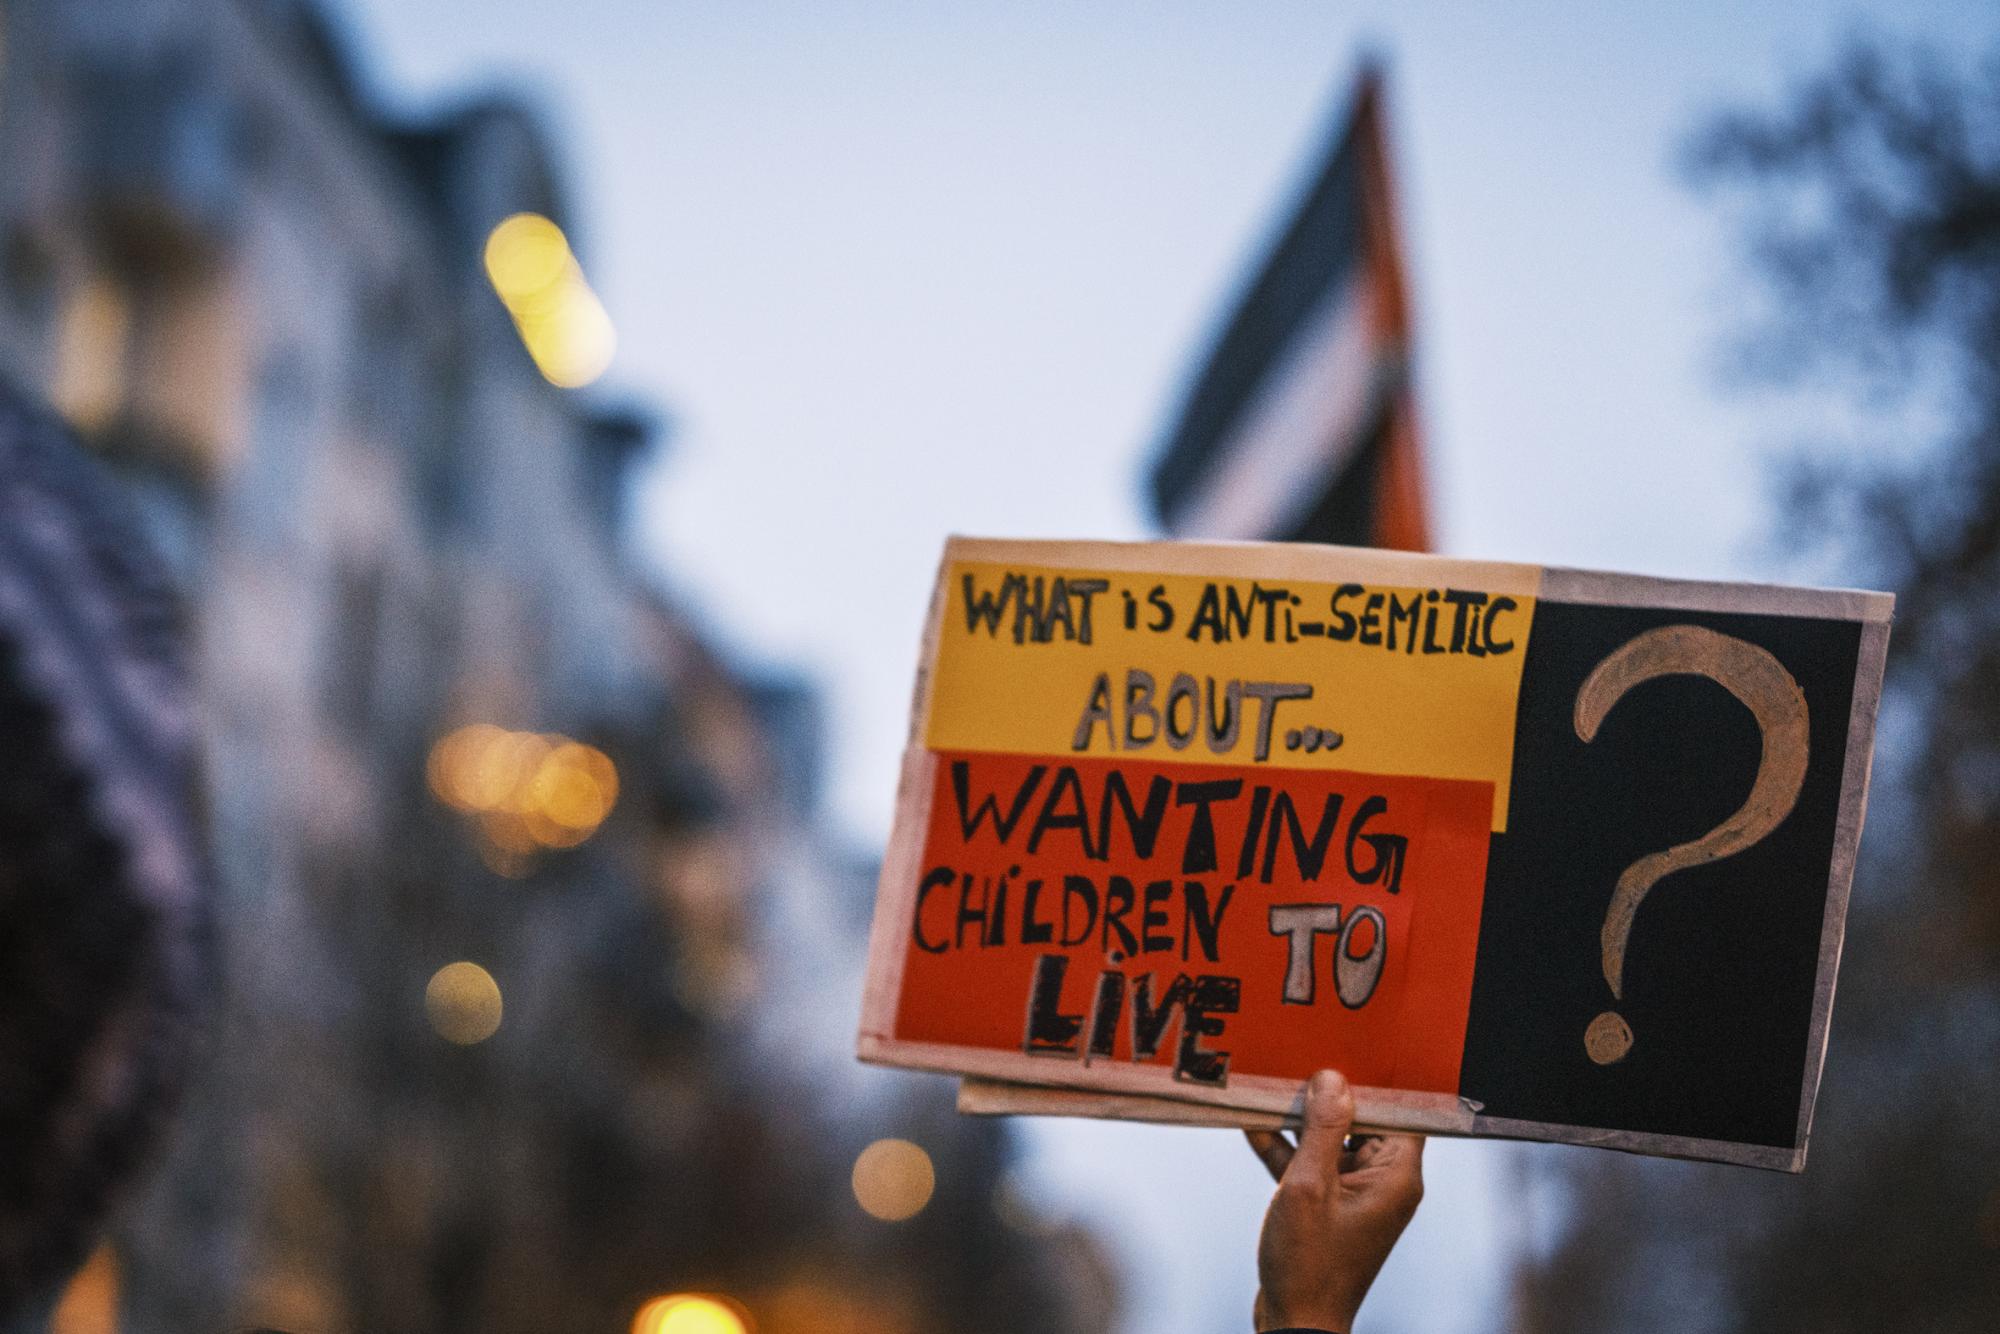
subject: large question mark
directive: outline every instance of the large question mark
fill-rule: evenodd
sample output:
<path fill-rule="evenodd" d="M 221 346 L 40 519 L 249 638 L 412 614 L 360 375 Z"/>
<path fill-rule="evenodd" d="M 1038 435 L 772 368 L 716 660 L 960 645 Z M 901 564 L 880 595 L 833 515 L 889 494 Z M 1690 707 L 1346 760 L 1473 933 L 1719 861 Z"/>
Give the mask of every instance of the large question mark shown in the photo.
<path fill-rule="evenodd" d="M 1748 849 L 1771 833 L 1793 809 L 1804 781 L 1808 755 L 1808 708 L 1797 682 L 1769 652 L 1743 640 L 1693 625 L 1672 625 L 1642 633 L 1602 660 L 1584 681 L 1575 700 L 1574 728 L 1585 744 L 1593 740 L 1604 717 L 1635 686 L 1664 675 L 1691 674 L 1717 681 L 1753 712 L 1759 729 L 1763 751 L 1750 793 L 1739 810 L 1700 838 L 1639 858 L 1623 871 L 1607 911 L 1601 935 L 1603 972 L 1615 999 L 1622 999 L 1622 980 L 1628 937 L 1641 902 L 1660 880 L 1677 870 L 1713 862 Z M 1621 1060 L 1634 1044 L 1631 1029 L 1622 1017 L 1607 1009 L 1589 1024 L 1583 1043 L 1591 1059 L 1602 1066 Z"/>

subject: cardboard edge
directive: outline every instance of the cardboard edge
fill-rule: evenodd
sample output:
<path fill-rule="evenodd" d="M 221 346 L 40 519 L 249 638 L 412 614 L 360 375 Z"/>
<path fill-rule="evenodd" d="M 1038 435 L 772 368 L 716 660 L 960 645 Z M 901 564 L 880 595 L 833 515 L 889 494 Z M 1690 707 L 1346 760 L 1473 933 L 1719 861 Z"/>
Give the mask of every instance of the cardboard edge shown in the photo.
<path fill-rule="evenodd" d="M 1262 1130 L 1296 1129 L 1301 1122 L 1297 1114 L 1207 1106 L 1151 1096 L 1101 1093 L 1034 1086 L 980 1078 L 962 1079 L 957 1096 L 957 1109 L 960 1114 L 979 1116 L 1035 1115 L 1110 1120 L 1176 1126 Z"/>
<path fill-rule="evenodd" d="M 1031 1086 L 984 1078 L 962 1079 L 956 1104 L 962 1114 L 985 1116 L 1028 1115 L 1089 1118 L 1188 1127 L 1257 1130 L 1296 1129 L 1302 1120 L 1300 1110 L 1277 1111 L 1185 1103 L 1170 1098 Z M 1482 1138 L 1557 1143 L 1795 1173 L 1804 1169 L 1805 1149 L 1737 1144 L 1733 1142 L 1578 1127 L 1473 1115 L 1461 1126 L 1434 1128 L 1399 1125 L 1394 1109 L 1381 1110 L 1376 1090 L 1357 1089 L 1357 1130 L 1366 1133 L 1413 1131 L 1447 1138 Z"/>
<path fill-rule="evenodd" d="M 1872 590 L 1680 579 L 1323 544 L 1234 541 L 1108 541 L 1084 539 L 1005 539 L 957 535 L 947 538 L 942 566 L 958 562 L 1086 567 L 1125 572 L 1403 585 L 1463 582 L 1492 591 L 1572 603 L 1702 611 L 1805 616 L 1873 623 L 1888 621 L 1893 616 L 1894 595 Z"/>
<path fill-rule="evenodd" d="M 906 958 L 905 940 L 914 906 L 924 834 L 928 827 L 937 760 L 933 753 L 916 745 L 906 749 L 900 775 L 892 838 L 882 860 L 866 957 L 857 1056 L 868 1061 L 871 1041 L 887 1041 L 893 1032 Z"/>
<path fill-rule="evenodd" d="M 1894 595 L 1866 590 L 1809 588 L 1784 585 L 1711 582 L 1550 567 L 1543 572 L 1542 598 L 1561 603 L 1769 615 L 1784 615 L 1885 624 L 1893 615 Z"/>
<path fill-rule="evenodd" d="M 1512 562 L 1470 560 L 1448 556 L 1306 543 L 1058 540 L 998 539 L 954 535 L 946 541 L 945 566 L 957 562 L 1086 568 L 1127 573 L 1201 576 L 1214 578 L 1283 579 L 1325 583 L 1355 582 L 1393 586 L 1435 586 L 1454 583 L 1517 596 L 1537 596 L 1542 582 L 1543 567 Z"/>
<path fill-rule="evenodd" d="M 935 771 L 935 756 L 925 748 L 940 628 L 948 596 L 947 580 L 954 540 L 948 539 L 934 575 L 930 602 L 918 647 L 918 659 L 913 683 L 910 725 L 898 780 L 891 836 L 881 863 L 865 961 L 858 1048 L 865 1046 L 871 1034 L 885 1037 L 893 1031 L 906 955 L 902 944 L 913 902 L 923 841 L 928 826 Z"/>
<path fill-rule="evenodd" d="M 1824 1066 L 1852 884 L 1872 776 L 1873 740 L 1879 710 L 1890 628 L 1888 620 L 1864 623 L 1859 645 L 1833 851 L 1829 871 L 1827 895 L 1795 1139 L 1802 1167 L 1809 1141 L 1812 1117 Z"/>
<path fill-rule="evenodd" d="M 1478 1116 L 1474 1133 L 1482 1136 L 1602 1148 L 1650 1156 L 1706 1161 L 1793 1173 L 1803 1170 L 1805 1155 L 1803 1147 L 1769 1146 L 1623 1130 L 1595 1130 L 1574 1126 Z"/>
<path fill-rule="evenodd" d="M 913 682 L 910 721 L 905 743 L 908 750 L 926 745 L 934 690 L 936 660 L 939 648 L 943 618 L 949 600 L 948 577 L 954 559 L 953 546 L 957 539 L 948 539 L 935 571 L 930 600 L 919 642 L 916 670 Z"/>
<path fill-rule="evenodd" d="M 1287 1114 L 1302 1106 L 1304 1081 L 1266 1077 L 1232 1077 L 1226 1086 L 1216 1087 L 1177 1081 L 1167 1066 L 1102 1061 L 1088 1066 L 1075 1062 L 1000 1050 L 898 1040 L 884 1034 L 863 1033 L 857 1054 L 866 1062 L 1085 1094 L 1117 1094 L 1147 1096 L 1182 1104 Z M 1427 1133 L 1471 1133 L 1475 1112 L 1454 1095 L 1356 1087 L 1356 1095 L 1371 1123 L 1387 1128 Z"/>

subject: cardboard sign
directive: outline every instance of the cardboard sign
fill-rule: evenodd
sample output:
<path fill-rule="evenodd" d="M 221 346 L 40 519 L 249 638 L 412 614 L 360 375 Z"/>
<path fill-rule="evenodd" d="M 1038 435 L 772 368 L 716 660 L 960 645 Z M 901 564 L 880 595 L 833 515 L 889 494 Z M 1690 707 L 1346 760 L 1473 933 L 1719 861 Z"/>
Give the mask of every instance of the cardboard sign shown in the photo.
<path fill-rule="evenodd" d="M 896 820 L 878 895 L 859 1048 L 862 1059 L 1089 1094 L 1020 1094 L 1022 1108 L 1163 1117 L 1158 1100 L 1202 1110 L 1170 1119 L 1252 1123 L 1292 1111 L 1311 1072 L 1333 1065 L 1358 1087 L 1361 1119 L 1376 1126 L 1568 1141 L 1798 1170 L 1805 1154 L 1863 805 L 1891 600 L 1882 594 L 1688 583 L 1333 547 L 953 541 L 947 546 L 930 616 Z M 1004 1082 L 967 1089 L 975 1110 L 1011 1110 Z"/>

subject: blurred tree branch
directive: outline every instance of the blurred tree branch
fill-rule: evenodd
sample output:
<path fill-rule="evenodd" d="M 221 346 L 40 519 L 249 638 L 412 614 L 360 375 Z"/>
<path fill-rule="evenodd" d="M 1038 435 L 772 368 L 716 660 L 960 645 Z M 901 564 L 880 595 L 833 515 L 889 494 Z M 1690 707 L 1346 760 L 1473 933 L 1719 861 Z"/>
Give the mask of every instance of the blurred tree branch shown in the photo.
<path fill-rule="evenodd" d="M 1856 887 L 1836 1016 L 1807 1174 L 1794 1181 L 1705 1166 L 1613 1162 L 1582 1152 L 1554 1160 L 1569 1202 L 1561 1235 L 1520 1273 L 1516 1326 L 1525 1330 L 1964 1331 L 2000 1329 L 2000 567 L 2000 49 L 1979 66 L 1859 38 L 1776 109 L 1729 111 L 1692 141 L 1684 162 L 1694 184 L 1719 202 L 1744 240 L 1748 321 L 1728 350 L 1735 382 L 1785 399 L 1809 443 L 1782 467 L 1784 535 L 1794 550 L 1832 555 L 1859 579 L 1899 597 L 1871 826 Z"/>

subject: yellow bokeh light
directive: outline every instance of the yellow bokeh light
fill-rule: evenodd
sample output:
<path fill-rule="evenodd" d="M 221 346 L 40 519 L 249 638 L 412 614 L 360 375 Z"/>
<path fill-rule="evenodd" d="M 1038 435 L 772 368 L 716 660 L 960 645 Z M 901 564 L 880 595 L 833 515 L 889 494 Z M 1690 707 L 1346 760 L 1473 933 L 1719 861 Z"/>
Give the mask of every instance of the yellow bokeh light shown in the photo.
<path fill-rule="evenodd" d="M 468 809 L 483 812 L 505 809 L 509 798 L 519 783 L 523 766 L 521 762 L 522 738 L 517 734 L 503 733 L 470 755 L 458 776 L 458 790 L 462 801 Z"/>
<path fill-rule="evenodd" d="M 487 752 L 486 763 L 479 776 L 482 782 L 481 796 L 488 798 L 482 808 L 524 815 L 538 808 L 532 789 L 538 775 L 555 747 L 550 738 L 533 732 L 517 732 L 509 734 Z"/>
<path fill-rule="evenodd" d="M 558 744 L 540 765 L 530 787 L 533 807 L 552 821 L 568 829 L 588 831 L 604 821 L 617 797 L 616 769 L 601 751 L 574 741 Z"/>
<path fill-rule="evenodd" d="M 878 1140 L 866 1147 L 856 1159 L 852 1173 L 852 1190 L 863 1211 L 882 1221 L 897 1222 L 913 1217 L 928 1204 L 936 1184 L 932 1160 L 925 1150 L 910 1141 L 894 1138 Z"/>
<path fill-rule="evenodd" d="M 439 969 L 426 986 L 425 1003 L 430 1023 L 439 1036 L 458 1045 L 472 1045 L 490 1038 L 501 1026 L 503 1007 L 500 989 L 490 973 L 476 963 L 461 960 Z"/>
<path fill-rule="evenodd" d="M 616 350 L 616 332 L 604 307 L 584 277 L 565 236 L 553 221 L 536 214 L 520 212 L 501 221 L 488 236 L 484 258 L 489 279 L 513 318 L 520 337 L 542 376 L 559 387 L 574 388 L 593 382 L 607 370 Z"/>
<path fill-rule="evenodd" d="M 591 836 L 593 828 L 572 828 L 556 822 L 538 810 L 520 816 L 521 828 L 539 849 L 563 850 L 579 846 Z"/>
<path fill-rule="evenodd" d="M 540 300 L 568 274 L 574 264 L 573 254 L 561 229 L 550 219 L 534 213 L 517 213 L 501 221 L 490 233 L 484 252 L 485 268 L 496 291 L 510 308 Z"/>
<path fill-rule="evenodd" d="M 737 1305 L 723 1298 L 698 1294 L 679 1294 L 652 1299 L 643 1306 L 633 1321 L 632 1334 L 750 1334 L 750 1326 L 746 1316 Z"/>
<path fill-rule="evenodd" d="M 616 335 L 606 310 L 577 273 L 559 283 L 548 302 L 515 311 L 517 327 L 530 355 L 545 378 L 560 387 L 575 388 L 592 383 L 608 369 L 616 350 Z"/>
<path fill-rule="evenodd" d="M 470 775 L 481 762 L 485 751 L 506 733 L 496 726 L 481 723 L 462 727 L 441 738 L 432 748 L 427 765 L 427 777 L 433 793 L 446 803 L 465 810 L 476 809 L 470 798 Z"/>
<path fill-rule="evenodd" d="M 600 750 L 556 733 L 514 732 L 488 724 L 473 724 L 453 731 L 433 745 L 427 764 L 428 781 L 437 798 L 475 818 L 486 845 L 518 858 L 540 850 L 573 848 L 590 838 L 608 816 L 618 796 L 616 765 Z"/>

